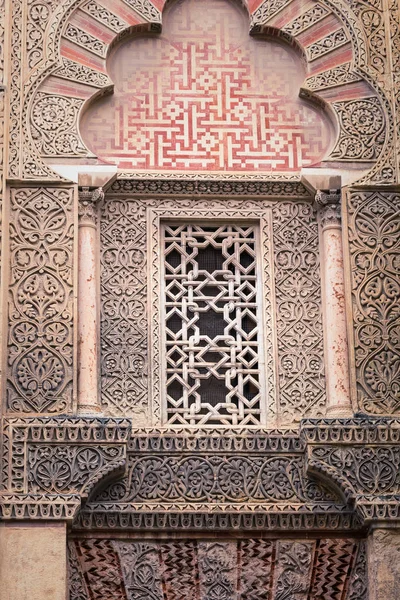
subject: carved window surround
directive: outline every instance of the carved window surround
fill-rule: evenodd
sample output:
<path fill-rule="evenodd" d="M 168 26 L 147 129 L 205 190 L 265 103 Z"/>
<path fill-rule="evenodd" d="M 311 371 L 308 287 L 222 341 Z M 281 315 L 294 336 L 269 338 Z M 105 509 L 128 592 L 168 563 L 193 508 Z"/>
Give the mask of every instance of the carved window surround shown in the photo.
<path fill-rule="evenodd" d="M 191 221 L 243 222 L 256 224 L 260 233 L 260 270 L 262 274 L 263 298 L 266 415 L 261 424 L 269 427 L 293 425 L 305 416 L 323 416 L 325 412 L 325 392 L 320 287 L 318 226 L 310 195 L 300 182 L 228 180 L 173 180 L 117 180 L 107 193 L 101 208 L 101 313 L 102 383 L 101 408 L 106 416 L 131 416 L 137 426 L 159 426 L 166 423 L 162 410 L 163 384 L 159 377 L 165 368 L 162 357 L 163 340 L 160 284 L 162 277 L 162 264 L 160 260 L 161 226 L 164 219 Z"/>

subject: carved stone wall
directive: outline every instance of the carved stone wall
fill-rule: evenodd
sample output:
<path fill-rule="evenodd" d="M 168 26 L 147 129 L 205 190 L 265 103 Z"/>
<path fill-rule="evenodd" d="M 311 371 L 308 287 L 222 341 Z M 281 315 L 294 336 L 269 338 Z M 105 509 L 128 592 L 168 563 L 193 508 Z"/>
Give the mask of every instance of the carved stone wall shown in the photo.
<path fill-rule="evenodd" d="M 71 412 L 74 392 L 73 374 L 74 364 L 74 266 L 75 262 L 73 217 L 74 207 L 74 190 L 70 187 L 33 187 L 10 189 L 10 216 L 9 229 L 10 263 L 8 306 L 8 327 L 7 388 L 6 411 L 12 413 L 60 413 Z"/>
<path fill-rule="evenodd" d="M 323 340 L 321 316 L 321 298 L 317 223 L 311 204 L 306 202 L 274 202 L 259 200 L 204 200 L 189 198 L 185 200 L 142 199 L 112 194 L 107 197 L 102 209 L 101 226 L 101 295 L 102 407 L 106 414 L 117 416 L 134 416 L 138 425 L 161 424 L 161 414 L 160 363 L 162 349 L 160 311 L 160 242 L 159 219 L 164 216 L 190 219 L 215 217 L 220 219 L 236 217 L 261 220 L 263 259 L 265 350 L 268 385 L 266 398 L 268 427 L 299 422 L 305 415 L 322 416 L 325 410 L 325 384 L 323 368 Z M 151 304 L 149 304 L 148 284 L 151 288 Z M 146 256 L 146 246 L 151 254 Z"/>
<path fill-rule="evenodd" d="M 284 600 L 292 597 L 301 600 L 322 598 L 326 600 L 367 600 L 367 582 L 365 541 L 348 538 L 325 538 L 313 540 L 285 540 L 253 538 L 229 541 L 177 540 L 171 542 L 139 541 L 126 542 L 109 539 L 72 539 L 69 543 L 69 600 L 82 600 L 110 598 L 144 600 L 177 600 L 181 598 L 192 600 Z"/>
<path fill-rule="evenodd" d="M 354 363 L 356 380 L 354 392 L 360 412 L 374 414 L 398 414 L 400 409 L 400 343 L 398 333 L 400 320 L 400 197 L 399 193 L 380 190 L 373 191 L 350 191 L 347 197 L 349 249 L 349 267 L 352 293 L 353 341 Z"/>
<path fill-rule="evenodd" d="M 55 174 L 43 160 L 47 156 L 74 156 L 79 163 L 79 157 L 90 156 L 80 138 L 77 116 L 81 103 L 100 90 L 106 93 L 110 91 L 112 83 L 106 74 L 105 59 L 108 47 L 132 32 L 159 32 L 164 1 L 153 4 L 149 2 L 128 0 L 118 9 L 112 2 L 101 3 L 84 0 L 69 0 L 61 5 L 49 0 L 40 3 L 30 0 L 26 11 L 23 0 L 16 0 L 12 6 L 11 84 L 10 157 L 9 173 L 11 177 L 56 178 Z M 399 124 L 396 114 L 398 99 L 392 88 L 398 57 L 396 26 L 399 18 L 396 0 L 390 0 L 388 12 L 381 2 L 354 2 L 350 5 L 338 0 L 326 0 L 306 5 L 298 1 L 258 1 L 245 3 L 249 10 L 252 33 L 277 34 L 294 45 L 310 64 L 310 79 L 304 83 L 302 94 L 312 101 L 317 93 L 319 103 L 330 105 L 337 114 L 338 142 L 331 159 L 353 161 L 377 160 L 377 164 L 364 180 L 375 182 L 394 182 L 396 175 L 395 149 Z M 363 132 L 352 114 L 363 114 Z M 368 148 L 368 134 L 375 136 L 374 148 Z M 394 42 L 390 50 L 385 43 L 393 31 Z M 380 125 L 382 118 L 386 124 L 383 130 Z M 55 117 L 48 122 L 49 111 Z"/>

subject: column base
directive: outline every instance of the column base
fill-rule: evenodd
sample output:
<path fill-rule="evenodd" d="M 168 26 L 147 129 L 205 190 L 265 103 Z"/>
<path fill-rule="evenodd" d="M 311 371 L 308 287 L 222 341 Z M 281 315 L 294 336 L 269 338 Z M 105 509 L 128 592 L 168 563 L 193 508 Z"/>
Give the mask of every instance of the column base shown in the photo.
<path fill-rule="evenodd" d="M 77 415 L 82 416 L 95 416 L 99 417 L 104 416 L 104 415 L 100 408 L 97 404 L 83 404 L 85 405 L 78 406 L 77 413 Z"/>

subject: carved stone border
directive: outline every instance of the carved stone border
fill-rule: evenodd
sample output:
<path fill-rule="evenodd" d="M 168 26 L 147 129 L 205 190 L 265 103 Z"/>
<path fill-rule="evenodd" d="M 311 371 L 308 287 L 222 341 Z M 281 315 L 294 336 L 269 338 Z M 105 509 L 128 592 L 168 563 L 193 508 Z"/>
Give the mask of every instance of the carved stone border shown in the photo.
<path fill-rule="evenodd" d="M 353 505 L 365 524 L 381 520 L 400 521 L 400 419 L 390 418 L 366 418 L 341 419 L 305 420 L 302 424 L 302 432 L 307 448 L 307 473 L 323 481 L 330 481 L 346 497 L 348 505 Z"/>
<path fill-rule="evenodd" d="M 126 419 L 55 417 L 53 418 L 4 419 L 3 466 L 0 500 L 1 518 L 6 519 L 42 519 L 75 520 L 75 528 L 158 529 L 293 529 L 325 530 L 362 529 L 374 522 L 389 521 L 399 524 L 400 519 L 400 419 L 382 418 L 325 419 L 303 420 L 300 431 L 236 430 L 193 433 L 189 428 L 176 431 L 161 429 L 135 430 L 130 436 L 130 422 Z M 127 484 L 136 486 L 133 493 L 137 495 L 138 483 L 130 479 L 135 462 L 143 460 L 178 466 L 178 491 L 185 480 L 185 490 L 165 499 L 150 498 L 146 501 L 124 501 L 122 497 Z M 227 497 L 205 502 L 189 496 L 205 476 L 204 465 L 207 461 L 217 470 L 209 485 L 236 486 L 241 500 Z M 264 479 L 271 486 L 252 502 L 244 482 L 247 476 L 252 485 L 260 485 L 256 471 L 268 463 Z M 157 479 L 159 472 L 150 465 L 151 485 L 170 485 L 166 479 Z M 188 478 L 184 479 L 181 464 L 187 464 L 192 460 Z M 258 468 L 245 475 L 240 461 Z M 232 471 L 227 478 L 221 474 L 228 467 Z M 289 495 L 281 494 L 287 488 L 292 490 Z"/>
<path fill-rule="evenodd" d="M 14 418 L 3 419 L 2 474 L 0 493 L 0 515 L 4 518 L 35 518 L 72 519 L 82 503 L 102 480 L 123 474 L 126 464 L 126 447 L 131 425 L 127 419 L 113 419 L 65 417 L 20 419 Z"/>

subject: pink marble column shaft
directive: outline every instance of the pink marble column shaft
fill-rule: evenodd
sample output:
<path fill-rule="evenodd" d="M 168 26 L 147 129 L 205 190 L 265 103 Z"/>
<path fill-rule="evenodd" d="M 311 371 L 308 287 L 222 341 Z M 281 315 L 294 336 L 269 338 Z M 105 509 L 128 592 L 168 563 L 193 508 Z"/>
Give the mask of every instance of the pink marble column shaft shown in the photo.
<path fill-rule="evenodd" d="M 97 202 L 105 196 L 101 187 L 92 191 L 88 188 L 83 188 L 79 193 L 79 223 L 78 246 L 79 257 L 78 276 L 78 414 L 95 414 L 100 411 L 99 392 L 99 332 L 98 309 L 98 269 L 97 264 L 98 260 L 97 243 Z"/>
<path fill-rule="evenodd" d="M 352 414 L 350 395 L 348 347 L 345 302 L 343 256 L 341 222 L 340 190 L 331 190 L 329 191 L 318 191 L 315 199 L 318 210 L 321 230 L 321 240 L 322 258 L 321 265 L 323 288 L 323 312 L 325 345 L 325 361 L 327 388 L 327 417 L 344 417 Z"/>

